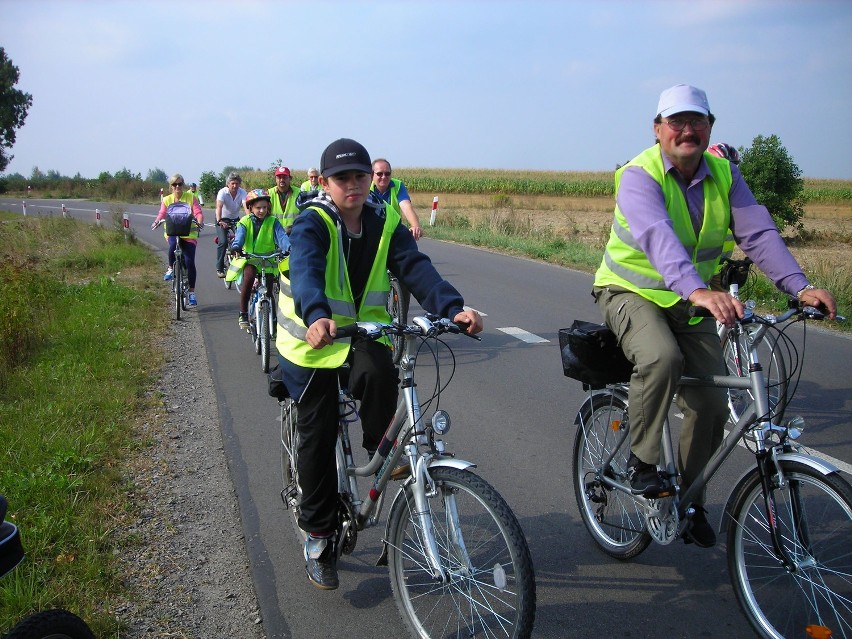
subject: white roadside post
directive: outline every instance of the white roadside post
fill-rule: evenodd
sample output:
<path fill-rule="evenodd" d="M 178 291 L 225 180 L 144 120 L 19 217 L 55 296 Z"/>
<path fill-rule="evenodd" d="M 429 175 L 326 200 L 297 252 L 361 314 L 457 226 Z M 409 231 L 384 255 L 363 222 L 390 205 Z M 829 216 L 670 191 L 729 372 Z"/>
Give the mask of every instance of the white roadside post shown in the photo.
<path fill-rule="evenodd" d="M 125 240 L 128 241 L 130 240 L 130 222 L 129 215 L 126 211 L 123 215 L 123 225 L 125 237 Z"/>
<path fill-rule="evenodd" d="M 66 205 L 63 203 L 61 206 L 62 216 L 63 218 L 67 218 L 68 216 Z"/>
<path fill-rule="evenodd" d="M 96 220 L 96 224 L 98 227 L 102 226 L 101 215 L 100 210 L 96 208 L 95 211 Z"/>
<path fill-rule="evenodd" d="M 432 208 L 430 218 L 430 226 L 435 226 L 436 222 L 437 215 L 438 209 L 438 203 L 439 199 L 437 195 L 433 199 Z"/>
<path fill-rule="evenodd" d="M 22 200 L 22 204 L 23 216 L 25 216 L 27 215 L 26 202 Z"/>

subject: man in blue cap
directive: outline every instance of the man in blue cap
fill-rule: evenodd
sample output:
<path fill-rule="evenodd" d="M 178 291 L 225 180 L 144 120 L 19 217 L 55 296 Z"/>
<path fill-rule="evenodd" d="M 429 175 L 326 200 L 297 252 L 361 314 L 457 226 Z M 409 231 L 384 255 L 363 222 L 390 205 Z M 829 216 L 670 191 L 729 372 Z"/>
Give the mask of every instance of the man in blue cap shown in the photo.
<path fill-rule="evenodd" d="M 681 375 L 701 376 L 727 374 L 714 321 L 689 318 L 689 305 L 707 308 L 716 320 L 729 326 L 744 314 L 742 304 L 726 292 L 711 291 L 708 285 L 722 254 L 725 237 L 730 228 L 738 245 L 782 290 L 813 306 L 824 305 L 833 318 L 837 308 L 830 292 L 813 287 L 785 245 L 767 209 L 757 202 L 734 164 L 706 152 L 714 122 L 705 91 L 682 83 L 661 92 L 653 127 L 657 142 L 615 172 L 616 205 L 613 225 L 601 265 L 596 273 L 593 293 L 605 319 L 634 367 L 629 389 L 631 453 L 628 463 L 632 489 L 647 496 L 658 495 L 664 484 L 658 471 L 662 427 Z M 721 442 L 728 412 L 725 388 L 680 387 L 677 402 L 684 415 L 678 458 L 684 491 L 693 483 Z M 703 507 L 705 495 L 699 495 L 694 505 L 696 511 L 683 537 L 701 547 L 714 546 L 716 539 Z"/>

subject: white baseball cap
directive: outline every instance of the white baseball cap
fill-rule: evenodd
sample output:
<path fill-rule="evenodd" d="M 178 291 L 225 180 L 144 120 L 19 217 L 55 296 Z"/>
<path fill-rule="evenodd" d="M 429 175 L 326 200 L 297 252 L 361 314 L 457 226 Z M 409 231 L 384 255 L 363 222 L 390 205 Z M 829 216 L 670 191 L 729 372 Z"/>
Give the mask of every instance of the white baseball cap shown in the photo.
<path fill-rule="evenodd" d="M 708 100 L 704 91 L 692 86 L 683 84 L 679 84 L 665 90 L 661 93 L 656 113 L 663 117 L 667 117 L 671 115 L 683 112 L 696 112 L 705 115 L 709 115 L 710 111 Z"/>

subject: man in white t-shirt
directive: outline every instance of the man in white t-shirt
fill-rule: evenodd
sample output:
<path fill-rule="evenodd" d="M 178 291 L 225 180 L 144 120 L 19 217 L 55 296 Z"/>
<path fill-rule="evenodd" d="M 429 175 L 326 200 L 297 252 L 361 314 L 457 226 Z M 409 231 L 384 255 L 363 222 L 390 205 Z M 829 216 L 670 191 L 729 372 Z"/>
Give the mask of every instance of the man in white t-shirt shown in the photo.
<path fill-rule="evenodd" d="M 216 269 L 218 278 L 225 278 L 224 265 L 224 257 L 228 247 L 227 236 L 228 228 L 236 224 L 239 219 L 246 212 L 244 204 L 247 193 L 241 186 L 242 180 L 239 174 L 232 171 L 227 177 L 226 186 L 218 191 L 216 199 L 217 247 L 217 258 Z"/>

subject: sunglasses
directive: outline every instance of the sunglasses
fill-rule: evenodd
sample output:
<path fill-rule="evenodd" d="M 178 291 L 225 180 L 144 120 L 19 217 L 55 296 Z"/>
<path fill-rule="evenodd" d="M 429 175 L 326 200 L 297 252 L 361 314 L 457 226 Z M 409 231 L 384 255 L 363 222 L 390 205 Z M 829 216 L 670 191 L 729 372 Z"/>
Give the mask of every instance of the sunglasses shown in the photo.
<path fill-rule="evenodd" d="M 183 187 L 185 184 L 182 182 L 177 182 L 179 183 L 174 183 L 170 186 L 175 187 Z"/>
<path fill-rule="evenodd" d="M 376 175 L 378 177 L 385 177 L 385 176 L 389 177 L 391 176 L 391 172 L 375 172 L 374 175 Z"/>

